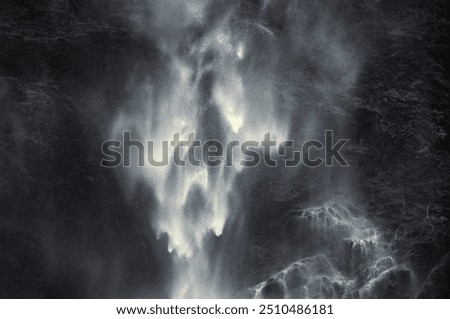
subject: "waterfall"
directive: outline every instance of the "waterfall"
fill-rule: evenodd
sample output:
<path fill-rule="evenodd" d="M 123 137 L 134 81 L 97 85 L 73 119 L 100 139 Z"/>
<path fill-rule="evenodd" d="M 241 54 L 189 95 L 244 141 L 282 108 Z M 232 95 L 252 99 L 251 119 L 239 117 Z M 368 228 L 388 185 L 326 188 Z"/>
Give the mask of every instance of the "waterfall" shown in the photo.
<path fill-rule="evenodd" d="M 231 140 L 245 141 L 252 140 L 261 141 L 265 133 L 270 132 L 273 139 L 280 141 L 290 139 L 302 141 L 320 136 L 325 128 L 321 114 L 329 112 L 339 114 L 341 105 L 335 101 L 336 96 L 349 90 L 357 79 L 358 59 L 348 41 L 343 27 L 321 1 L 252 2 L 189 1 L 149 2 L 150 11 L 135 13 L 136 24 L 158 48 L 157 70 L 130 84 L 135 87 L 136 95 L 130 103 L 134 105 L 118 115 L 112 133 L 119 136 L 124 130 L 131 130 L 141 139 L 155 141 L 155 160 L 162 157 L 160 143 L 172 140 L 174 134 L 179 133 L 180 139 L 187 140 L 188 135 L 195 132 L 196 138 L 202 140 L 219 140 L 225 144 Z M 158 237 L 167 236 L 168 250 L 172 254 L 174 271 L 171 297 L 221 297 L 225 288 L 217 284 L 220 273 L 210 263 L 210 259 L 204 248 L 208 236 L 220 237 L 228 220 L 237 212 L 230 208 L 230 195 L 240 196 L 236 178 L 243 170 L 238 164 L 241 159 L 238 155 L 232 167 L 174 166 L 172 153 L 168 165 L 163 167 L 147 166 L 143 169 L 129 169 L 126 176 L 130 181 L 143 180 L 154 193 L 157 204 L 151 214 L 151 224 Z M 326 220 L 334 223 L 330 230 L 351 232 L 351 220 L 325 210 Z M 307 267 L 328 257 L 319 255 L 311 259 L 304 259 L 292 267 Z M 302 218 L 313 218 L 316 227 L 321 227 L 317 210 L 309 210 Z M 359 235 L 354 247 L 366 245 L 367 237 Z M 345 121 L 339 118 L 337 127 L 345 128 Z M 369 230 L 354 226 L 356 232 Z M 261 285 L 254 289 L 259 292 Z"/>

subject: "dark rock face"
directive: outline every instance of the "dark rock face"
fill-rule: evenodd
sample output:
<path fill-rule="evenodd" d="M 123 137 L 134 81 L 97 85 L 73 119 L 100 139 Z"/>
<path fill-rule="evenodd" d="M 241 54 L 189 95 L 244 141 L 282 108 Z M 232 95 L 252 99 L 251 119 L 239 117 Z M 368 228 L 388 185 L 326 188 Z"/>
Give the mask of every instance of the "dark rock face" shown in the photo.
<path fill-rule="evenodd" d="M 263 1 L 244 1 L 237 6 L 235 19 L 261 47 L 253 47 L 254 59 L 249 65 L 264 65 L 269 59 L 256 52 L 270 52 L 272 40 L 290 55 L 282 57 L 279 69 L 279 100 L 291 108 L 301 105 L 305 108 L 286 120 L 294 134 L 304 118 L 314 113 L 333 128 L 345 118 L 349 142 L 346 155 L 350 160 L 351 176 L 344 180 L 343 168 L 292 171 L 255 169 L 256 173 L 239 173 L 230 205 L 240 214 L 228 221 L 221 237 L 211 236 L 207 244 L 213 262 L 220 258 L 223 264 L 215 266 L 234 289 L 233 295 L 267 298 L 449 298 L 449 175 L 450 116 L 449 45 L 450 24 L 443 0 L 358 2 L 340 1 L 326 12 L 345 22 L 345 35 L 364 57 L 355 85 L 346 91 L 338 90 L 346 81 L 342 66 L 333 68 L 326 65 L 332 50 L 320 54 L 318 48 L 288 47 L 296 12 L 312 8 L 320 13 L 326 2 L 310 0 L 292 10 L 287 3 L 271 6 L 266 15 L 258 17 Z M 140 84 L 167 72 L 168 57 L 155 43 L 159 37 L 172 38 L 179 31 L 168 28 L 151 29 L 152 8 L 133 1 L 15 1 L 0 2 L 0 253 L 0 298 L 73 298 L 168 297 L 173 270 L 166 237 L 156 238 L 149 221 L 153 216 L 156 195 L 143 183 L 123 184 L 124 171 L 100 168 L 100 146 L 109 136 L 113 120 L 119 112 L 132 113 L 139 109 L 129 98 L 142 95 Z M 175 50 L 184 56 L 205 31 L 199 26 L 185 26 L 181 17 L 161 17 L 169 21 L 178 18 L 178 28 L 187 28 Z M 185 208 L 193 222 L 198 221 L 208 196 L 193 188 L 192 199 Z M 217 20 L 229 5 L 219 1 L 209 9 L 207 24 Z M 315 15 L 305 15 L 303 28 L 311 34 L 315 31 Z M 204 96 L 211 95 L 212 74 L 200 81 Z M 214 122 L 218 115 L 208 108 L 202 116 L 204 122 Z M 211 52 L 202 63 L 214 63 L 215 52 Z M 317 87 L 328 87 L 334 103 Z M 217 125 L 212 129 L 220 137 L 224 128 Z M 343 185 L 351 184 L 356 191 L 347 191 Z M 304 40 L 314 46 L 314 36 Z M 261 18 L 261 24 L 248 23 Z"/>
<path fill-rule="evenodd" d="M 298 240 L 299 252 L 303 252 L 304 256 L 285 269 L 273 276 L 268 280 L 255 286 L 252 290 L 255 298 L 268 298 L 270 292 L 274 290 L 290 298 L 408 298 L 413 296 L 414 290 L 411 270 L 404 266 L 397 265 L 397 261 L 391 256 L 391 251 L 385 248 L 385 244 L 379 233 L 370 222 L 346 205 L 340 202 L 330 202 L 321 207 L 316 207 L 300 211 L 297 216 L 298 232 L 309 236 L 307 241 Z M 281 287 L 277 291 L 275 287 Z"/>
<path fill-rule="evenodd" d="M 132 67 L 128 58 L 133 55 L 144 55 L 148 48 L 140 47 L 140 39 L 131 39 L 128 27 L 119 21 L 105 21 L 107 8 L 86 2 L 58 1 L 2 1 L 1 6 L 0 120 L 1 141 L 0 209 L 2 221 L 0 231 L 2 257 L 0 263 L 0 297 L 12 298 L 128 297 L 138 295 L 166 296 L 162 283 L 168 271 L 165 245 L 155 240 L 148 225 L 147 208 L 152 205 L 152 198 L 140 184 L 133 187 L 130 203 L 124 196 L 116 175 L 113 171 L 99 169 L 100 159 L 97 146 L 102 142 L 102 133 L 123 89 L 123 83 L 117 80 L 126 74 L 125 70 Z"/>
<path fill-rule="evenodd" d="M 407 298 L 411 297 L 412 286 L 411 275 L 409 270 L 402 267 L 398 267 L 393 269 L 390 269 L 383 273 L 373 282 L 371 284 L 365 292 L 362 297 L 371 297 L 376 296 L 379 298 Z M 369 294 L 365 295 L 366 291 Z"/>
<path fill-rule="evenodd" d="M 423 284 L 421 289 L 418 295 L 418 298 L 448 298 L 450 291 L 449 277 L 450 269 L 450 255 L 448 252 L 431 272 Z"/>
<path fill-rule="evenodd" d="M 282 283 L 273 279 L 269 279 L 262 289 L 261 294 L 263 298 L 270 299 L 283 299 L 285 296 L 285 292 Z"/>

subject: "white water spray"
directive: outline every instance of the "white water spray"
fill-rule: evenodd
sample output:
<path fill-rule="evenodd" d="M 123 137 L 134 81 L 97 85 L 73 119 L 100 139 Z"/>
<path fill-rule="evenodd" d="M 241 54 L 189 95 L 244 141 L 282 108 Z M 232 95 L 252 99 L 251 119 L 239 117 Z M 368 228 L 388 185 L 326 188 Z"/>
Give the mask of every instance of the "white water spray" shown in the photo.
<path fill-rule="evenodd" d="M 156 42 L 164 61 L 164 74 L 142 86 L 145 107 L 134 113 L 121 113 L 113 130 L 117 134 L 129 127 L 137 128 L 140 138 L 157 141 L 170 141 L 175 133 L 180 133 L 180 139 L 187 139 L 188 133 L 195 132 L 202 140 L 219 139 L 225 144 L 230 141 L 261 140 L 266 132 L 270 132 L 273 139 L 280 141 L 297 138 L 317 137 L 322 129 L 317 123 L 313 112 L 305 113 L 302 130 L 295 128 L 293 137 L 291 131 L 291 115 L 300 112 L 310 101 L 303 101 L 291 95 L 305 82 L 326 100 L 332 95 L 327 88 L 336 82 L 333 91 L 342 91 L 351 86 L 356 76 L 356 66 L 354 58 L 338 36 L 340 30 L 335 26 L 326 28 L 324 23 L 328 16 L 324 15 L 312 32 L 306 30 L 310 20 L 304 11 L 309 9 L 294 1 L 285 8 L 285 15 L 292 28 L 280 39 L 264 20 L 269 11 L 270 1 L 266 1 L 251 19 L 240 18 L 237 5 L 220 6 L 210 1 L 157 1 L 151 5 L 153 15 L 149 23 L 140 15 L 138 21 L 150 26 L 149 36 Z M 206 236 L 221 236 L 227 220 L 234 212 L 229 209 L 229 195 L 240 190 L 234 179 L 242 169 L 237 163 L 242 159 L 236 156 L 233 168 L 220 167 L 216 168 L 186 166 L 146 167 L 145 172 L 138 170 L 129 175 L 132 180 L 143 178 L 155 192 L 158 206 L 152 217 L 152 225 L 158 236 L 168 235 L 168 251 L 172 254 L 175 267 L 171 297 L 221 297 L 224 293 L 224 287 L 217 287 L 215 277 L 220 275 L 210 263 L 204 248 Z M 286 69 L 286 63 L 296 59 L 300 54 L 324 68 L 331 75 L 329 80 L 308 79 L 303 66 L 296 73 Z M 211 17 L 215 5 L 224 12 Z M 162 155 L 157 153 L 155 159 Z"/>

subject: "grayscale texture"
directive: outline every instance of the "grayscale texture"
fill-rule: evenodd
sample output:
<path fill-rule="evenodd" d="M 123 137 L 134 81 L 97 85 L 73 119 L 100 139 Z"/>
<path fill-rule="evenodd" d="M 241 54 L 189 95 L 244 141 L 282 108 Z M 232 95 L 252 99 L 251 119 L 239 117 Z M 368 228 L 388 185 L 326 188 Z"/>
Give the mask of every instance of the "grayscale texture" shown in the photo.
<path fill-rule="evenodd" d="M 341 0 L 235 0 L 142 0 L 79 0 L 1 0 L 0 9 L 0 296 L 4 298 L 449 298 L 449 237 L 450 181 L 449 149 L 450 107 L 449 50 L 450 22 L 444 0 Z M 320 139 L 326 130 L 332 130 L 337 138 L 350 139 L 342 150 L 350 166 L 293 167 L 195 167 L 164 166 L 102 168 L 102 143 L 130 131 L 134 139 L 162 141 L 194 132 L 199 140 L 260 141 L 268 131 L 276 141 Z"/>

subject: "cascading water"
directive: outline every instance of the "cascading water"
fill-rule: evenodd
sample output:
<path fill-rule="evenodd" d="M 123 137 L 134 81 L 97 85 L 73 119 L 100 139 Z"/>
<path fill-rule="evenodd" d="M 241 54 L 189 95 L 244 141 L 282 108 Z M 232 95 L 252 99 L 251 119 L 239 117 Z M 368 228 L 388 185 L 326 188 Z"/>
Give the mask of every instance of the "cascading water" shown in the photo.
<path fill-rule="evenodd" d="M 319 298 L 449 298 L 450 286 L 445 279 L 450 272 L 450 106 L 450 19 L 445 0 L 95 0 L 1 0 L 0 5 L 0 168 L 0 298 L 142 298 L 199 297 L 238 298 Z M 228 149 L 216 158 L 223 163 L 211 168 L 210 144 L 233 145 L 234 159 L 226 166 Z M 340 145 L 341 160 L 325 156 L 332 145 Z M 248 163 L 259 156 L 259 166 L 241 165 L 241 159 Z M 316 167 L 307 164 L 320 159 L 329 159 Z M 266 134 L 277 144 L 268 149 Z M 192 149 L 199 165 L 192 165 Z M 266 164 L 269 156 L 276 166 Z"/>
<path fill-rule="evenodd" d="M 285 139 L 287 128 L 276 113 L 277 104 L 274 100 L 274 85 L 268 65 L 267 78 L 257 72 L 247 73 L 241 71 L 248 61 L 246 57 L 249 49 L 254 50 L 250 38 L 255 34 L 236 33 L 237 26 L 233 26 L 232 10 L 207 27 L 201 25 L 201 21 L 207 17 L 200 13 L 205 9 L 201 4 L 179 2 L 180 8 L 161 8 L 179 14 L 181 9 L 185 19 L 192 19 L 180 33 L 179 42 L 173 43 L 173 34 L 167 39 L 161 36 L 159 45 L 169 64 L 165 81 L 158 89 L 150 83 L 148 88 L 152 93 L 144 112 L 145 119 L 153 119 L 158 121 L 146 126 L 149 130 L 145 131 L 138 127 L 141 137 L 157 141 L 171 141 L 175 133 L 180 133 L 180 140 L 186 140 L 189 134 L 195 132 L 195 137 L 204 141 L 214 139 L 226 143 L 233 140 L 260 140 L 269 130 L 274 138 Z M 155 191 L 159 206 L 152 225 L 158 235 L 167 234 L 169 242 L 169 251 L 173 253 L 176 271 L 173 287 L 173 297 L 219 297 L 220 288 L 214 287 L 213 270 L 209 268 L 208 258 L 202 249 L 204 237 L 210 233 L 220 236 L 229 213 L 228 207 L 228 195 L 233 189 L 234 178 L 240 169 L 237 163 L 242 159 L 235 156 L 233 167 L 210 168 L 204 165 L 197 167 L 190 166 L 182 167 L 173 165 L 171 157 L 167 167 L 147 167 L 148 181 Z M 123 114 L 114 130 L 119 133 L 125 124 L 136 119 Z M 262 38 L 270 37 L 270 31 L 254 30 Z M 195 32 L 205 33 L 196 37 Z M 160 158 L 162 154 L 155 154 L 155 158 Z M 198 27 L 205 28 L 199 32 Z"/>
<path fill-rule="evenodd" d="M 133 112 L 120 113 L 113 129 L 115 135 L 130 129 L 141 139 L 155 141 L 154 159 L 162 158 L 162 141 L 171 141 L 176 133 L 185 141 L 192 132 L 198 140 L 219 140 L 224 144 L 233 140 L 245 141 L 252 140 L 261 141 L 265 133 L 270 132 L 273 139 L 280 141 L 290 139 L 300 141 L 321 136 L 330 115 L 342 113 L 336 97 L 350 90 L 357 77 L 359 61 L 341 24 L 320 1 L 287 1 L 282 4 L 266 1 L 252 3 L 209 1 L 157 1 L 150 4 L 150 17 L 140 13 L 135 16 L 138 24 L 160 51 L 159 61 L 162 65 L 159 71 L 148 75 L 144 84 L 139 84 L 137 100 L 144 106 Z M 172 163 L 173 152 L 166 167 L 148 166 L 144 169 L 135 170 L 127 177 L 133 180 L 144 180 L 155 193 L 157 205 L 151 216 L 152 226 L 158 236 L 168 236 L 168 249 L 173 257 L 174 275 L 171 287 L 172 297 L 223 297 L 225 288 L 218 284 L 221 274 L 218 267 L 212 265 L 204 245 L 208 236 L 221 237 L 226 221 L 237 212 L 230 207 L 229 195 L 240 196 L 236 178 L 244 170 L 239 165 L 240 157 L 235 157 L 233 167 L 177 166 Z M 328 204 L 322 207 L 298 211 L 298 231 L 311 233 L 310 241 L 325 243 L 315 247 L 315 253 L 304 257 L 267 281 L 252 288 L 254 297 L 264 297 L 273 285 L 282 285 L 283 297 L 327 297 L 370 296 L 378 278 L 394 267 L 393 259 L 382 248 L 375 229 L 362 217 L 356 218 L 343 204 Z M 345 116 L 333 120 L 335 126 L 345 130 Z M 350 264 L 350 274 L 343 270 L 345 262 Z"/>

